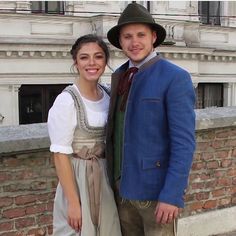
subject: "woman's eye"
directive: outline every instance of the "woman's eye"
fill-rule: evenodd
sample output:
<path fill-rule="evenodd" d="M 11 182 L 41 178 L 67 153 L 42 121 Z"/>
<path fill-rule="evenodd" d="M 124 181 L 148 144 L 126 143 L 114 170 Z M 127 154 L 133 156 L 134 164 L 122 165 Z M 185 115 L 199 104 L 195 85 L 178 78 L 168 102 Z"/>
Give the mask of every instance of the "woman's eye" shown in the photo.
<path fill-rule="evenodd" d="M 79 58 L 81 59 L 79 60 L 86 60 L 88 58 L 84 56 L 83 56 Z"/>
<path fill-rule="evenodd" d="M 99 59 L 103 59 L 105 57 L 102 55 L 97 55 L 96 58 Z"/>

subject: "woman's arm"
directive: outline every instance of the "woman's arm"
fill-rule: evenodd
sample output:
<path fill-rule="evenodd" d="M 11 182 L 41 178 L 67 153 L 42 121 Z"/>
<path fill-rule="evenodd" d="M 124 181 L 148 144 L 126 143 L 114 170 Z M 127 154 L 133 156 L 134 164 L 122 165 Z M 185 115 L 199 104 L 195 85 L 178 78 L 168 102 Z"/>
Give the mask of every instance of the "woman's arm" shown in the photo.
<path fill-rule="evenodd" d="M 73 229 L 77 231 L 81 230 L 82 223 L 82 219 L 81 208 L 78 190 L 76 184 L 74 174 L 73 174 L 71 162 L 69 156 L 65 154 L 59 153 L 54 153 L 54 161 L 58 178 L 63 189 L 66 198 L 68 203 L 67 209 L 68 219 L 68 223 Z"/>

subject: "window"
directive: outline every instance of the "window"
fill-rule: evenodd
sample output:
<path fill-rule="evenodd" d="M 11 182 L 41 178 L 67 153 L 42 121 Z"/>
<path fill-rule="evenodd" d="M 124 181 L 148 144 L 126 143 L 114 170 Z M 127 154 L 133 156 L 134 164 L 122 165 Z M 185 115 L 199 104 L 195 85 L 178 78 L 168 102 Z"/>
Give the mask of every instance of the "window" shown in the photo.
<path fill-rule="evenodd" d="M 62 1 L 32 1 L 31 4 L 31 11 L 34 13 L 39 13 L 56 14 L 64 14 L 64 2 Z"/>
<path fill-rule="evenodd" d="M 67 85 L 65 84 L 63 85 L 23 85 L 20 87 L 19 96 L 19 123 L 22 124 L 26 124 L 37 123 L 46 122 L 47 120 L 48 112 L 52 105 L 56 97 Z"/>
<path fill-rule="evenodd" d="M 200 19 L 201 23 L 206 24 L 216 25 L 220 25 L 220 14 L 221 2 L 219 1 L 199 1 L 198 6 Z"/>
<path fill-rule="evenodd" d="M 210 107 L 222 107 L 223 105 L 223 84 L 219 83 L 199 83 L 197 88 L 196 89 L 196 95 L 197 99 L 196 108 L 199 109 Z"/>

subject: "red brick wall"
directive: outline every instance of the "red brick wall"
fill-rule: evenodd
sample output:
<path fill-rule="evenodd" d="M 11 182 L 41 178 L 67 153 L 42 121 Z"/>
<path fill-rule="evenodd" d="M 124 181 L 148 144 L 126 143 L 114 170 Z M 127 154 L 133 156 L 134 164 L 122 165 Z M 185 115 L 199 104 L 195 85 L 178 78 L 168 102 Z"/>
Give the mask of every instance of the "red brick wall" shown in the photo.
<path fill-rule="evenodd" d="M 236 127 L 230 128 L 222 128 L 198 131 L 196 132 L 197 146 L 191 172 L 189 186 L 186 195 L 186 205 L 183 216 L 204 212 L 211 210 L 219 209 L 234 206 L 236 205 Z"/>
<path fill-rule="evenodd" d="M 45 235 L 50 235 L 52 232 L 52 212 L 55 189 L 57 182 L 57 180 L 50 153 L 46 151 L 42 152 L 38 152 L 23 154 L 18 154 L 2 157 L 0 157 L 0 235 L 2 236 Z"/>
<path fill-rule="evenodd" d="M 50 153 L 46 151 L 10 155 L 0 158 L 0 236 L 47 235 L 52 234 L 52 215 L 53 201 L 57 180 Z M 197 144 L 194 161 L 191 172 L 189 186 L 186 195 L 186 206 L 181 216 L 186 216 L 194 214 L 222 208 L 230 207 L 236 204 L 236 128 L 220 128 L 218 129 L 203 130 L 196 132 Z"/>

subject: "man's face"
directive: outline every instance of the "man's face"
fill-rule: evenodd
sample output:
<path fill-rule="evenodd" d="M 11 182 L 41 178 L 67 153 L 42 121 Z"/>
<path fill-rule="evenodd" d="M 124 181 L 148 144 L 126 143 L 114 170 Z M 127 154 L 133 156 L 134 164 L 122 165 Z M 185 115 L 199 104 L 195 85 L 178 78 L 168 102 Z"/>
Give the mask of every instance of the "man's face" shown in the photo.
<path fill-rule="evenodd" d="M 122 49 L 125 54 L 133 63 L 135 65 L 139 63 L 147 57 L 153 50 L 153 44 L 156 40 L 157 37 L 155 32 L 151 30 L 151 29 L 148 25 L 142 24 L 130 24 L 123 26 L 120 31 L 120 38 L 119 38 Z"/>

